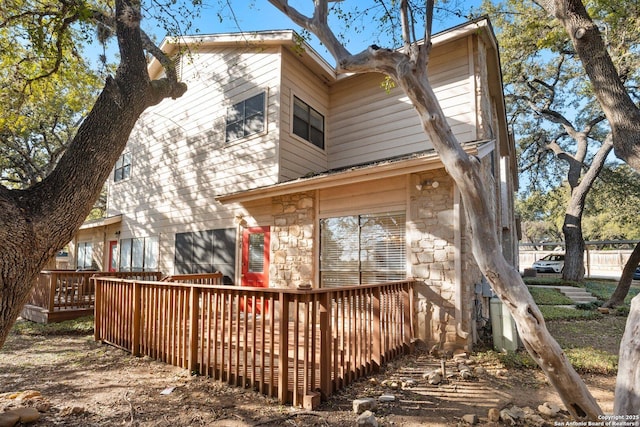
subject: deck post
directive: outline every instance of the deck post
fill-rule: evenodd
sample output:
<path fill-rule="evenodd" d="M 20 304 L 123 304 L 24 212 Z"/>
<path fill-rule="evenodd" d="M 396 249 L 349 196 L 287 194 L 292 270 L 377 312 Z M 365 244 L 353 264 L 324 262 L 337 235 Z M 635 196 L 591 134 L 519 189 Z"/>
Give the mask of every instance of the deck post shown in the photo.
<path fill-rule="evenodd" d="M 141 297 L 141 283 L 137 281 L 133 281 L 133 308 L 132 331 L 131 352 L 133 356 L 140 356 L 140 344 L 141 330 L 140 326 L 141 322 L 141 308 L 142 304 Z"/>
<path fill-rule="evenodd" d="M 189 372 L 194 372 L 197 368 L 198 338 L 199 299 L 199 289 L 195 286 L 191 286 L 190 290 L 189 313 L 189 338 L 188 361 L 188 368 Z"/>
<path fill-rule="evenodd" d="M 413 311 L 411 306 L 412 302 L 410 297 L 410 293 L 411 287 L 409 282 L 402 283 L 402 295 L 403 303 L 402 301 L 403 311 L 403 344 L 405 353 L 410 353 L 413 351 L 412 346 L 412 335 L 413 331 L 412 324 L 413 323 L 412 314 Z"/>
<path fill-rule="evenodd" d="M 54 272 L 48 273 L 49 281 L 48 285 L 49 291 L 49 295 L 48 312 L 53 313 L 55 306 L 55 297 L 58 278 L 58 274 Z"/>
<path fill-rule="evenodd" d="M 279 331 L 278 377 L 278 398 L 281 403 L 288 403 L 288 374 L 289 367 L 288 363 L 289 343 L 289 293 L 281 292 L 279 296 L 279 323 L 278 327 Z"/>
<path fill-rule="evenodd" d="M 332 293 L 328 291 L 320 295 L 320 361 L 319 372 L 321 396 L 322 400 L 327 400 L 329 396 L 333 393 L 332 370 L 332 356 L 333 352 L 332 345 L 331 309 L 332 299 L 331 297 Z"/>
<path fill-rule="evenodd" d="M 373 312 L 372 339 L 372 359 L 374 372 L 378 371 L 382 364 L 382 351 L 381 328 L 381 289 L 379 286 L 372 289 L 372 308 Z"/>
<path fill-rule="evenodd" d="M 94 341 L 101 341 L 102 329 L 102 290 L 102 283 L 97 281 L 99 280 L 95 276 L 90 279 L 94 282 L 95 297 L 94 295 Z"/>

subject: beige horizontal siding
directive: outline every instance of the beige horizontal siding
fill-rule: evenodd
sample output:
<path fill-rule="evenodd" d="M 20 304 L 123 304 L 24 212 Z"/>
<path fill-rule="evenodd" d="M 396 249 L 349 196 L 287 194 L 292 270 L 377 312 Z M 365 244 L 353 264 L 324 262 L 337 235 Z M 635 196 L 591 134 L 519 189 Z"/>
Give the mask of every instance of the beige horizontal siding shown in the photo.
<path fill-rule="evenodd" d="M 404 176 L 381 179 L 368 182 L 351 184 L 319 191 L 319 213 L 321 217 L 332 217 L 346 215 L 352 215 L 356 213 L 374 213 L 406 210 L 406 179 Z"/>
<path fill-rule="evenodd" d="M 334 168 L 374 161 L 421 151 L 431 148 L 417 115 L 408 99 L 398 87 L 387 92 L 380 87 L 384 79 L 384 75 L 371 73 L 352 77 L 342 80 L 331 88 L 331 111 L 329 121 L 329 143 L 327 148 L 329 167 Z M 462 143 L 474 139 L 476 122 L 474 106 L 475 100 L 470 81 L 468 43 L 465 39 L 450 43 L 435 50 L 429 62 L 429 74 L 431 83 L 449 123 L 454 133 Z"/>
<path fill-rule="evenodd" d="M 172 272 L 174 235 L 178 232 L 235 227 L 236 206 L 224 206 L 214 200 L 215 195 L 276 183 L 278 178 L 277 138 L 278 134 L 280 56 L 277 48 L 239 50 L 226 48 L 194 55 L 183 62 L 182 77 L 188 86 L 187 94 L 176 100 L 166 100 L 144 112 L 131 135 L 127 150 L 132 153 L 131 177 L 124 181 L 110 184 L 109 213 L 124 213 L 121 238 L 144 235 L 160 235 L 160 265 Z M 227 106 L 262 92 L 267 91 L 267 132 L 225 144 L 225 122 Z"/>
<path fill-rule="evenodd" d="M 284 47 L 283 52 L 283 64 L 281 94 L 280 149 L 280 179 L 284 181 L 301 177 L 309 173 L 318 172 L 327 170 L 328 166 L 326 151 L 322 150 L 310 143 L 292 134 L 292 96 L 296 96 L 325 116 L 325 125 L 327 125 L 327 113 L 329 106 L 329 90 L 327 86 L 316 74 L 300 63 L 293 53 Z"/>

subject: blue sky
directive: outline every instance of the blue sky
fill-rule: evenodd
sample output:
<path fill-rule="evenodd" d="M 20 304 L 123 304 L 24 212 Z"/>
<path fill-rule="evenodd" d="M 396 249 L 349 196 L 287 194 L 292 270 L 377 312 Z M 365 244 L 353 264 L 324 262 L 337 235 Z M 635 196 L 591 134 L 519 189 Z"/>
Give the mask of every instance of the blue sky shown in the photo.
<path fill-rule="evenodd" d="M 233 33 L 231 32 L 291 29 L 299 31 L 298 27 L 282 13 L 273 6 L 266 0 L 252 0 L 228 1 L 232 5 L 233 11 L 223 3 L 222 9 L 218 2 L 223 0 L 205 0 L 200 17 L 192 19 L 191 28 L 183 32 L 189 35 L 196 34 Z M 353 19 L 350 24 L 354 25 L 365 26 L 365 30 L 359 34 L 353 31 L 348 31 L 349 42 L 346 47 L 353 53 L 359 52 L 368 46 L 375 43 L 388 48 L 387 43 L 378 40 L 379 30 L 376 22 L 366 22 L 365 19 L 371 19 L 371 14 L 366 17 Z M 446 15 L 436 12 L 436 20 L 434 20 L 434 32 L 441 31 L 467 21 L 462 17 L 457 17 L 450 14 Z M 166 34 L 161 25 L 152 19 L 145 19 L 143 23 L 143 29 L 155 37 L 159 43 Z M 450 0 L 446 3 L 436 1 L 436 8 L 441 3 L 451 8 L 455 7 L 455 3 L 461 4 L 456 8 L 466 12 L 471 6 L 476 7 L 482 2 L 478 0 L 465 1 L 460 0 Z M 311 14 L 313 4 L 312 0 L 290 0 L 290 4 L 300 8 L 305 13 Z M 344 9 L 353 7 L 364 8 L 372 2 L 369 0 L 345 0 L 340 4 Z M 317 41 L 311 40 L 311 46 L 332 63 L 334 62 L 327 53 Z M 113 62 L 117 51 L 114 43 L 107 52 L 108 59 Z M 88 51 L 97 55 L 102 53 L 102 48 L 94 47 Z M 191 2 L 191 0 L 181 0 L 176 3 L 176 8 Z"/>
<path fill-rule="evenodd" d="M 266 0 L 232 1 L 236 22 L 228 18 L 221 23 L 215 19 L 201 19 L 196 24 L 202 33 L 234 32 L 241 31 L 254 31 L 276 29 L 290 29 L 299 30 L 288 17 L 274 7 Z M 367 29 L 359 34 L 353 31 L 348 32 L 350 40 L 346 47 L 354 54 L 374 43 L 386 44 L 373 39 L 378 37 L 372 37 L 372 32 L 377 35 L 379 25 L 375 22 L 367 23 L 364 17 L 356 17 L 350 22 L 351 26 L 366 25 Z M 437 14 L 434 23 L 434 33 L 454 26 L 466 21 L 466 19 L 448 14 Z M 472 7 L 480 6 L 481 0 L 450 0 L 445 2 L 436 1 L 436 7 L 440 4 L 449 8 L 461 9 L 467 11 Z M 313 13 L 313 0 L 288 0 L 290 4 L 309 16 Z M 343 0 L 340 4 L 344 9 L 358 7 L 361 11 L 373 2 L 369 0 Z M 324 50 L 317 42 L 311 41 L 312 46 L 321 54 L 326 55 Z M 460 3 L 461 6 L 456 7 L 455 3 Z M 344 26 L 340 20 L 339 25 Z M 373 15 L 369 14 L 369 18 Z"/>

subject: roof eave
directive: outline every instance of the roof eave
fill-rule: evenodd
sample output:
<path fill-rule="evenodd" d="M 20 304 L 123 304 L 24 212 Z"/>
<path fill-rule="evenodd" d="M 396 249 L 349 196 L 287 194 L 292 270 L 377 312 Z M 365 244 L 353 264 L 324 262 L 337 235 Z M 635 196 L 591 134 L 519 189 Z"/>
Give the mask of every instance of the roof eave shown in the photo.
<path fill-rule="evenodd" d="M 120 215 L 116 215 L 109 217 L 103 218 L 96 220 L 87 221 L 81 225 L 79 229 L 82 230 L 97 228 L 106 226 L 119 223 L 122 221 L 122 214 L 118 214 Z"/>
<path fill-rule="evenodd" d="M 421 156 L 414 158 L 375 164 L 322 174 L 307 178 L 301 178 L 294 180 L 224 195 L 219 195 L 214 198 L 221 203 L 244 202 L 308 191 L 319 190 L 338 186 L 369 181 L 437 169 L 444 167 L 436 151 L 431 151 Z M 494 145 L 494 140 L 489 141 L 480 141 L 464 145 L 463 149 L 470 155 L 484 156 L 488 147 L 489 151 Z"/>

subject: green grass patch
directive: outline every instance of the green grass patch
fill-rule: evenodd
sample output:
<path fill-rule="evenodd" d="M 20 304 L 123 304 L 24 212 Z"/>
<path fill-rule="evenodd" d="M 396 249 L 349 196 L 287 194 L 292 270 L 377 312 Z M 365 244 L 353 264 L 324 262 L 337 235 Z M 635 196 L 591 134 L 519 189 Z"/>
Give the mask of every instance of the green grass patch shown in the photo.
<path fill-rule="evenodd" d="M 526 285 L 539 285 L 550 286 L 548 285 L 555 286 L 568 286 L 579 287 L 582 285 L 576 282 L 562 280 L 562 278 L 558 277 L 523 277 L 523 281 L 524 281 Z"/>
<path fill-rule="evenodd" d="M 566 349 L 565 352 L 569 361 L 578 372 L 583 373 L 605 374 L 606 375 L 616 374 L 618 366 L 618 356 L 602 350 L 596 349 L 592 347 L 581 347 L 579 348 L 574 348 Z"/>
<path fill-rule="evenodd" d="M 584 320 L 591 319 L 596 319 L 602 317 L 602 314 L 594 310 L 580 310 L 572 308 L 562 307 L 550 305 L 540 305 L 539 308 L 543 315 L 546 321 L 580 319 Z"/>
<path fill-rule="evenodd" d="M 538 367 L 536 363 L 525 350 L 515 351 L 500 352 L 493 350 L 487 350 L 489 351 L 477 352 L 474 356 L 478 362 L 485 365 L 498 365 L 508 369 L 529 369 Z"/>
<path fill-rule="evenodd" d="M 94 329 L 94 316 L 87 316 L 76 319 L 55 323 L 44 324 L 33 322 L 26 320 L 20 320 L 15 323 L 11 331 L 12 334 L 19 335 L 48 336 L 46 335 L 88 335 L 93 333 Z"/>
<path fill-rule="evenodd" d="M 570 305 L 574 302 L 569 298 L 556 289 L 552 288 L 545 288 L 529 286 L 529 291 L 537 305 Z"/>
<path fill-rule="evenodd" d="M 580 373 L 586 373 L 610 375 L 615 375 L 618 367 L 618 357 L 608 352 L 590 347 L 576 348 L 564 349 L 566 355 L 569 361 L 576 370 Z M 476 360 L 483 365 L 501 366 L 507 369 L 539 369 L 537 364 L 525 350 L 503 352 L 499 352 L 492 350 L 475 353 Z"/>
<path fill-rule="evenodd" d="M 584 282 L 584 287 L 595 296 L 600 299 L 604 301 L 608 300 L 611 296 L 615 290 L 617 286 L 617 282 L 605 281 L 590 281 L 592 280 Z M 637 295 L 640 291 L 640 288 L 633 286 L 629 290 L 628 294 L 625 299 L 625 304 L 630 304 L 631 299 Z"/>

